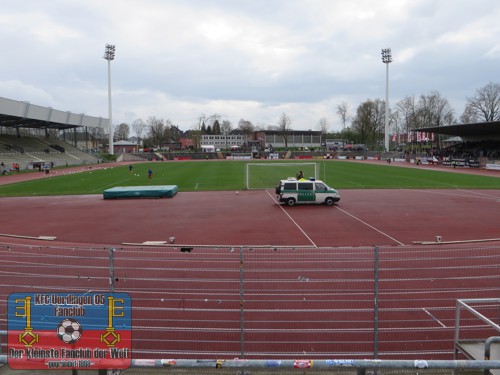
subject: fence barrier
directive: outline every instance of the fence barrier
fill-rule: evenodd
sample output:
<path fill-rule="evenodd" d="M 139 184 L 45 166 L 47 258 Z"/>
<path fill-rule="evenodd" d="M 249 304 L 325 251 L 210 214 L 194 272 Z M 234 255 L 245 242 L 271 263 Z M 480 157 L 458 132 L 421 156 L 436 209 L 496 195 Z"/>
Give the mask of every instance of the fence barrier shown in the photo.
<path fill-rule="evenodd" d="M 274 361 L 276 357 L 288 365 L 292 361 L 306 361 L 313 357 L 315 365 L 328 363 L 330 358 L 352 361 L 404 361 L 417 358 L 423 361 L 446 361 L 454 358 L 455 308 L 458 299 L 497 298 L 500 284 L 500 252 L 496 246 L 472 247 L 442 245 L 428 246 L 335 248 L 192 246 L 156 245 L 91 248 L 25 245 L 0 243 L 0 330 L 7 331 L 7 301 L 10 293 L 51 291 L 79 293 L 102 292 L 124 292 L 130 295 L 132 302 L 132 348 L 134 361 L 160 361 L 164 358 L 181 358 L 176 363 L 193 363 L 203 357 L 210 361 L 223 358 L 226 365 L 236 358 L 247 361 Z M 485 340 L 491 336 L 491 328 L 480 321 L 469 320 L 461 329 L 461 336 Z M 483 306 L 481 312 L 490 319 L 498 321 L 499 306 Z M 6 354 L 6 344 L 4 339 L 0 344 L 0 354 Z M 459 358 L 454 363 L 458 365 L 467 358 Z"/>

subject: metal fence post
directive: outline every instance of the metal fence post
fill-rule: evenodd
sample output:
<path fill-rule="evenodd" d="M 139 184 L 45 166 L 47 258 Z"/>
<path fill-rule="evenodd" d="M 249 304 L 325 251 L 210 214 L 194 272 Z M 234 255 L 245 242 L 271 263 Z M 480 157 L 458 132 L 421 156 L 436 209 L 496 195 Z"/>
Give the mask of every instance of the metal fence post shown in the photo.
<path fill-rule="evenodd" d="M 378 345 L 379 337 L 378 339 L 379 327 L 378 328 L 379 321 L 378 301 L 379 295 L 379 248 L 375 246 L 374 251 L 374 358 L 377 359 L 378 357 Z"/>
<path fill-rule="evenodd" d="M 110 292 L 113 293 L 114 293 L 114 282 L 115 278 L 114 277 L 114 256 L 115 248 L 110 248 L 109 253 L 109 262 L 110 282 Z"/>
<path fill-rule="evenodd" d="M 240 301 L 240 354 L 243 359 L 245 354 L 244 347 L 244 256 L 243 249 L 244 248 L 240 247 L 240 266 L 239 273 L 240 281 L 239 285 Z"/>

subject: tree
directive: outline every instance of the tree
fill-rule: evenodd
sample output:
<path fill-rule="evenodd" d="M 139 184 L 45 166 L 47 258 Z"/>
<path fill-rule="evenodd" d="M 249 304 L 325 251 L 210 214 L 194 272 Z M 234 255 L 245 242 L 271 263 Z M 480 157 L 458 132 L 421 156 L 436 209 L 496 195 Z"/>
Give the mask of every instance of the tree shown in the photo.
<path fill-rule="evenodd" d="M 221 134 L 229 134 L 232 130 L 232 126 L 231 122 L 227 120 L 223 120 L 221 125 L 220 128 Z"/>
<path fill-rule="evenodd" d="M 204 114 L 199 118 L 197 125 L 196 123 L 195 126 L 195 130 L 190 131 L 190 139 L 192 139 L 194 146 L 196 150 L 200 149 L 200 145 L 201 135 L 206 134 L 206 129 L 205 122 L 206 118 Z"/>
<path fill-rule="evenodd" d="M 402 136 L 403 133 L 404 135 L 404 125 L 402 121 L 400 121 L 400 114 L 397 110 L 391 113 L 389 125 L 393 132 L 396 136 L 396 143 L 403 141 Z"/>
<path fill-rule="evenodd" d="M 163 136 L 162 143 L 168 142 L 168 143 L 176 141 L 174 138 L 173 129 L 172 131 L 173 125 L 171 121 L 171 120 L 168 119 L 164 121 Z"/>
<path fill-rule="evenodd" d="M 289 134 L 291 130 L 291 121 L 290 117 L 285 113 L 282 113 L 278 122 L 278 130 L 283 138 L 285 144 L 285 148 L 288 148 L 288 140 Z"/>
<path fill-rule="evenodd" d="M 327 121 L 326 117 L 323 117 L 319 120 L 319 124 L 322 140 L 323 138 L 323 143 L 326 138 L 326 136 L 328 133 L 328 125 L 329 127 L 328 120 Z"/>
<path fill-rule="evenodd" d="M 129 137 L 129 131 L 130 133 L 129 125 L 125 123 L 121 123 L 120 125 L 115 126 L 114 135 L 114 137 L 113 138 L 117 140 L 127 140 Z"/>
<path fill-rule="evenodd" d="M 247 135 L 248 135 L 254 132 L 255 128 L 252 122 L 242 119 L 240 119 L 238 124 L 238 128 L 242 131 Z"/>
<path fill-rule="evenodd" d="M 491 82 L 485 86 L 476 90 L 476 94 L 472 97 L 467 99 L 466 107 L 464 113 L 465 114 L 467 112 L 469 116 L 475 120 L 482 120 L 486 122 L 495 121 L 500 121 L 500 84 Z"/>
<path fill-rule="evenodd" d="M 415 97 L 406 97 L 396 104 L 396 108 L 399 115 L 401 129 L 405 129 L 406 133 L 408 134 L 413 130 L 426 127 L 436 127 L 451 124 L 455 122 L 453 110 L 449 104 L 448 100 L 442 97 L 438 92 L 435 91 L 425 95 L 421 95 L 417 101 Z"/>
<path fill-rule="evenodd" d="M 150 146 L 159 146 L 163 143 L 165 139 L 164 134 L 165 129 L 164 128 L 164 121 L 153 116 L 148 118 L 147 122 L 148 132 L 148 142 Z"/>
<path fill-rule="evenodd" d="M 403 133 L 409 134 L 411 130 L 416 128 L 416 110 L 415 97 L 409 96 L 403 99 L 396 104 L 396 111 L 400 114 L 399 116 L 401 123 L 401 128 L 403 129 Z"/>
<path fill-rule="evenodd" d="M 357 135 L 354 131 L 352 127 L 348 126 L 350 127 L 346 127 L 341 133 L 341 137 L 345 140 L 347 141 L 354 142 L 356 139 L 357 141 Z"/>
<path fill-rule="evenodd" d="M 342 102 L 337 108 L 337 113 L 339 116 L 342 122 L 342 131 L 344 131 L 345 130 L 346 122 L 348 118 L 348 110 L 349 112 L 348 104 L 344 102 Z"/>
<path fill-rule="evenodd" d="M 100 144 L 104 144 L 107 140 L 105 133 L 103 128 L 97 127 L 89 127 L 89 132 L 91 137 L 92 143 L 92 148 L 98 148 L 99 143 Z"/>
<path fill-rule="evenodd" d="M 265 131 L 267 128 L 268 126 L 269 125 L 263 122 L 256 124 L 255 127 L 255 131 Z"/>
<path fill-rule="evenodd" d="M 213 124 L 212 131 L 214 135 L 220 135 L 221 133 L 221 129 L 220 124 L 218 120 L 215 120 Z"/>
<path fill-rule="evenodd" d="M 215 124 L 219 124 L 219 119 L 220 121 L 221 116 L 217 114 L 213 114 L 206 118 L 204 114 L 203 117 L 203 122 L 206 128 L 206 133 L 202 133 L 205 134 L 221 134 L 215 132 L 214 129 Z"/>
<path fill-rule="evenodd" d="M 417 128 L 428 127 L 432 126 L 437 127 L 449 124 L 453 121 L 453 110 L 449 104 L 448 100 L 442 97 L 438 92 L 434 91 L 426 95 L 422 95 L 419 99 L 417 110 Z"/>
<path fill-rule="evenodd" d="M 319 127 L 322 134 L 326 134 L 328 131 L 328 125 L 329 127 L 328 121 L 326 117 L 322 117 L 319 121 Z"/>
<path fill-rule="evenodd" d="M 141 119 L 136 119 L 132 124 L 132 128 L 136 135 L 138 139 L 138 144 L 140 144 L 144 134 L 147 128 L 147 124 Z"/>
<path fill-rule="evenodd" d="M 379 145 L 383 138 L 385 113 L 385 103 L 379 99 L 369 100 L 362 103 L 358 107 L 356 115 L 352 122 L 352 129 L 356 135 L 358 143 L 362 143 L 370 145 Z"/>
<path fill-rule="evenodd" d="M 472 106 L 470 106 L 466 105 L 463 113 L 460 117 L 460 121 L 464 124 L 473 123 L 479 122 L 479 118 L 476 111 L 473 110 Z"/>

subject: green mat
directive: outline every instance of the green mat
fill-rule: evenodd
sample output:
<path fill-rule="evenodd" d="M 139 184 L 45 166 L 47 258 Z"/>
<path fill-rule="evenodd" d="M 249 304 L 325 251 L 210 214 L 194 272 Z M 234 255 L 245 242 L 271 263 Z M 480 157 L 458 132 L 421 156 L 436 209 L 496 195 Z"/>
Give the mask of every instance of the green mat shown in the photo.
<path fill-rule="evenodd" d="M 138 186 L 116 187 L 108 189 L 103 192 L 103 198 L 106 199 L 135 198 L 152 198 L 173 197 L 178 191 L 178 185 L 159 185 L 157 186 Z"/>

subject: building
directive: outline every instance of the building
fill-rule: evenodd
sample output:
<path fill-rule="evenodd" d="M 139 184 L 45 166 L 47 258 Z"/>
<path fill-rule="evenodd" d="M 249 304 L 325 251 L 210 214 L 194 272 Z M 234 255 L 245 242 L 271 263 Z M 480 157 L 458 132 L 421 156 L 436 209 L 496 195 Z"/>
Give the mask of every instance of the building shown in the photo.
<path fill-rule="evenodd" d="M 200 146 L 215 146 L 216 149 L 233 149 L 237 147 L 245 147 L 248 149 L 262 148 L 263 149 L 271 147 L 275 148 L 317 148 L 322 146 L 322 136 L 320 131 L 300 131 L 290 130 L 287 134 L 287 141 L 285 144 L 285 138 L 282 131 L 268 130 L 263 131 L 257 131 L 247 135 L 240 131 L 234 131 L 227 135 L 201 135 L 200 142 Z"/>
<path fill-rule="evenodd" d="M 138 146 L 137 142 L 133 141 L 121 140 L 113 143 L 113 147 L 115 155 L 116 154 L 128 153 L 137 152 L 138 150 Z"/>
<path fill-rule="evenodd" d="M 286 136 L 286 142 L 282 131 L 270 130 L 262 131 L 255 132 L 255 140 L 261 140 L 261 147 L 266 148 L 270 147 L 277 148 L 317 148 L 322 146 L 322 135 L 320 131 L 313 131 L 309 130 L 305 131 L 300 131 L 290 130 Z"/>
<path fill-rule="evenodd" d="M 230 149 L 236 147 L 242 147 L 246 145 L 247 139 L 247 135 L 242 133 L 243 134 L 236 134 L 233 133 L 225 135 L 226 134 L 218 135 L 212 135 L 204 134 L 206 135 L 201 135 L 200 140 L 200 146 L 213 146 L 217 149 Z"/>

